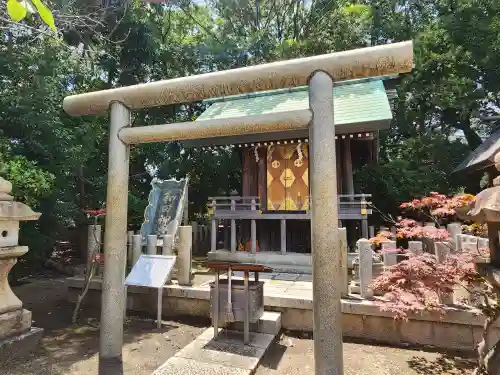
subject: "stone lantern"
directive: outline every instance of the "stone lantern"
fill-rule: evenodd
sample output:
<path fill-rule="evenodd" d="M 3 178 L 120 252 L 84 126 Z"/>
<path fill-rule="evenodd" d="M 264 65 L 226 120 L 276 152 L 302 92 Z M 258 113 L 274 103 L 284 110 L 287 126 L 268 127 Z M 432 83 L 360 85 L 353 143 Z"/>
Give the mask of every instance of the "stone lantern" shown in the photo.
<path fill-rule="evenodd" d="M 485 278 L 491 285 L 495 294 L 500 295 L 500 207 L 500 175 L 493 180 L 493 187 L 483 190 L 477 195 L 474 203 L 457 212 L 458 216 L 462 219 L 487 224 L 488 232 L 490 255 L 490 263 L 476 263 L 476 268 L 479 274 Z M 488 374 L 500 374 L 500 349 L 499 342 L 491 339 L 490 334 L 486 334 L 483 339 L 478 345 L 479 362 L 483 364 Z M 495 168 L 500 172 L 500 151 L 494 157 Z"/>
<path fill-rule="evenodd" d="M 477 223 L 486 223 L 488 228 L 488 232 L 490 252 L 490 262 L 491 266 L 497 269 L 500 269 L 500 244 L 499 240 L 500 224 L 500 175 L 493 180 L 493 187 L 481 191 L 476 197 L 475 202 L 457 212 L 458 215 L 461 219 L 473 221 Z M 500 172 L 500 152 L 494 156 L 495 168 Z"/>
<path fill-rule="evenodd" d="M 40 341 L 43 330 L 31 327 L 31 312 L 22 308 L 23 304 L 12 291 L 8 282 L 8 274 L 19 258 L 28 252 L 28 246 L 18 246 L 20 221 L 33 220 L 38 220 L 41 215 L 22 203 L 13 201 L 13 197 L 9 195 L 12 188 L 11 183 L 0 177 L 0 361 L 31 349 Z"/>

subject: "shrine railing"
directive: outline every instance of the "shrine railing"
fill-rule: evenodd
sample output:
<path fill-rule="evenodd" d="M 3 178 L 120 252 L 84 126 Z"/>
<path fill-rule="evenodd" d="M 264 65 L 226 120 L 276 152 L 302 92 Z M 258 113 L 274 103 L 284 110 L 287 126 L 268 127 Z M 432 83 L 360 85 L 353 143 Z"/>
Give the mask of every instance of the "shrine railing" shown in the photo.
<path fill-rule="evenodd" d="M 251 242 L 250 252 L 255 254 L 257 246 L 256 241 L 257 236 L 256 231 L 256 220 L 280 220 L 281 253 L 286 253 L 286 220 L 310 220 L 311 216 L 310 212 L 306 211 L 284 211 L 262 210 L 259 197 L 253 196 L 225 196 L 223 197 L 210 197 L 207 206 L 211 220 L 212 227 L 211 234 L 211 251 L 217 251 L 217 242 L 218 222 L 223 221 L 225 227 L 230 223 L 230 248 L 231 252 L 236 252 L 236 220 L 250 220 L 250 244 Z M 371 203 L 371 194 L 354 194 L 350 195 L 339 195 L 338 208 L 339 216 L 339 220 L 361 220 L 363 237 L 368 238 L 368 215 L 372 214 Z"/>
<path fill-rule="evenodd" d="M 258 196 L 221 196 L 219 197 L 209 197 L 209 201 L 207 205 L 209 214 L 212 219 L 225 220 L 223 219 L 248 220 L 260 220 L 264 219 L 271 220 L 283 219 L 292 220 L 299 220 L 310 219 L 310 213 L 306 210 L 301 211 L 271 210 L 267 210 L 262 207 Z M 338 205 L 339 220 L 360 220 L 367 219 L 368 215 L 372 214 L 372 209 L 371 194 L 354 194 L 350 195 L 339 195 Z"/>

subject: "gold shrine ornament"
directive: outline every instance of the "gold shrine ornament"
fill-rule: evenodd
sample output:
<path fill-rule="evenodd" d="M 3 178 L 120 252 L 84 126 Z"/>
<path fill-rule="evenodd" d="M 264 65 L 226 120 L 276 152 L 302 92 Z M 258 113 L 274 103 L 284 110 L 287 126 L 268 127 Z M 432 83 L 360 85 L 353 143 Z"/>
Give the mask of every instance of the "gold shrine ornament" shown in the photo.
<path fill-rule="evenodd" d="M 272 167 L 276 169 L 277 168 L 279 168 L 280 164 L 280 162 L 276 160 L 274 160 L 271 165 L 272 165 Z"/>

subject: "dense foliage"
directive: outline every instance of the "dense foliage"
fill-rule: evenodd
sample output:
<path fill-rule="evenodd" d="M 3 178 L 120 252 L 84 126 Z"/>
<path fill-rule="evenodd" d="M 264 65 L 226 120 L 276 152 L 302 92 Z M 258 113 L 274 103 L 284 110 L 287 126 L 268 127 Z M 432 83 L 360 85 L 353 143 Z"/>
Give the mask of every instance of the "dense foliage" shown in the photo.
<path fill-rule="evenodd" d="M 439 227 L 452 221 L 456 223 L 458 210 L 470 208 L 476 197 L 467 193 L 450 196 L 431 191 L 431 195 L 400 204 L 400 208 L 408 217 L 399 217 L 394 223 L 396 227 L 395 233 L 382 231 L 369 240 L 376 248 L 392 240 L 419 240 L 424 242 L 426 252 L 418 254 L 404 249 L 387 249 L 388 253 L 394 251 L 402 254 L 402 261 L 390 267 L 385 267 L 383 272 L 374 279 L 371 288 L 383 297 L 374 302 L 383 310 L 392 313 L 395 319 L 407 320 L 411 315 L 426 313 L 445 314 L 450 310 L 446 303 L 458 288 L 465 289 L 470 297 L 456 302 L 477 308 L 484 318 L 482 340 L 477 347 L 478 357 L 478 365 L 474 374 L 497 375 L 500 370 L 500 343 L 492 334 L 493 327 L 500 318 L 500 285 L 497 278 L 490 276 L 481 265 L 477 266 L 476 262 L 481 264 L 490 259 L 490 248 L 468 248 L 459 253 L 453 251 L 451 235 L 447 230 Z M 441 242 L 441 246 L 448 246 L 445 251 L 439 250 L 435 242 Z M 425 226 L 417 220 L 431 221 L 429 226 Z M 463 226 L 461 230 L 469 230 L 473 225 Z"/>
<path fill-rule="evenodd" d="M 373 289 L 384 294 L 383 298 L 376 302 L 382 310 L 391 312 L 396 319 L 408 319 L 410 314 L 433 313 L 443 315 L 448 312 L 448 307 L 442 303 L 442 297 L 451 294 L 459 287 L 465 288 L 470 294 L 470 301 L 476 301 L 475 306 L 482 315 L 485 321 L 482 339 L 477 348 L 479 361 L 478 366 L 474 374 L 496 375 L 500 369 L 500 342 L 492 335 L 492 329 L 500 317 L 500 288 L 497 282 L 482 277 L 478 272 L 473 262 L 474 254 L 463 253 L 456 255 L 448 255 L 444 261 L 438 262 L 435 255 L 425 253 L 421 255 L 415 256 L 408 254 L 408 259 L 388 268 L 379 276 L 375 279 L 372 285 Z"/>
<path fill-rule="evenodd" d="M 7 0 L 0 5 L 0 163 L 0 173 L 14 184 L 16 198 L 25 201 L 44 214 L 30 235 L 22 237 L 37 253 L 49 254 L 55 239 L 64 237 L 66 227 L 88 222 L 84 210 L 102 207 L 105 199 L 107 152 L 107 116 L 70 118 L 61 111 L 62 98 L 71 93 L 115 87 L 300 56 L 304 56 L 410 39 L 415 39 L 416 70 L 402 79 L 395 105 L 393 126 L 389 132 L 381 133 L 379 165 L 370 165 L 356 172 L 357 183 L 361 190 L 374 194 L 374 200 L 383 212 L 395 212 L 398 203 L 416 195 L 438 190 L 448 194 L 473 184 L 449 175 L 455 166 L 494 129 L 496 122 L 480 120 L 481 116 L 494 114 L 499 107 L 500 3 L 494 0 L 414 0 L 354 1 L 286 1 L 209 0 L 205 3 L 182 0 L 167 4 L 149 4 L 138 0 L 106 2 L 78 1 L 67 3 L 54 0 L 44 4 L 52 11 L 57 34 L 46 25 L 41 11 L 16 23 L 8 16 Z M 237 153 L 230 150 L 206 151 L 184 148 L 178 143 L 142 145 L 131 150 L 129 224 L 140 225 L 152 174 L 162 178 L 192 176 L 191 215 L 202 214 L 206 197 L 240 189 L 238 170 L 241 162 Z M 134 124 L 146 125 L 193 119 L 204 109 L 202 102 L 142 110 L 134 115 Z"/>

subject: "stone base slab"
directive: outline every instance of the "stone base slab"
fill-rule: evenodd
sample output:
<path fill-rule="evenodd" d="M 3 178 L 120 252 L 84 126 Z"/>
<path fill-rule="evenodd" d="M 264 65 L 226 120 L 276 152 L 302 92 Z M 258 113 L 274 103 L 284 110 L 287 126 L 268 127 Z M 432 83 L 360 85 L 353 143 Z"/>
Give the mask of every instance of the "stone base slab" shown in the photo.
<path fill-rule="evenodd" d="M 39 346 L 43 336 L 43 329 L 34 327 L 32 327 L 27 331 L 22 334 L 4 339 L 0 341 L 0 363 L 18 357 L 28 354 L 33 351 Z"/>
<path fill-rule="evenodd" d="M 2 314 L 0 314 L 0 340 L 10 337 L 16 336 L 26 332 L 30 329 L 32 322 L 32 316 L 30 311 L 23 309 L 18 310 Z"/>
<path fill-rule="evenodd" d="M 254 372 L 265 352 L 273 341 L 275 336 L 270 334 L 257 333 L 251 332 L 249 345 L 243 344 L 243 332 L 231 331 L 219 329 L 219 333 L 214 340 L 214 328 L 210 328 L 205 331 L 192 342 L 178 352 L 163 365 L 152 374 L 155 375 L 205 375 L 209 374 L 228 375 L 249 375 Z"/>
<path fill-rule="evenodd" d="M 276 335 L 281 331 L 281 313 L 277 312 L 265 311 L 261 318 L 255 323 L 250 323 L 250 331 L 253 332 L 269 334 Z M 228 327 L 229 330 L 239 331 L 243 331 L 244 327 L 243 322 L 232 322 Z"/>

